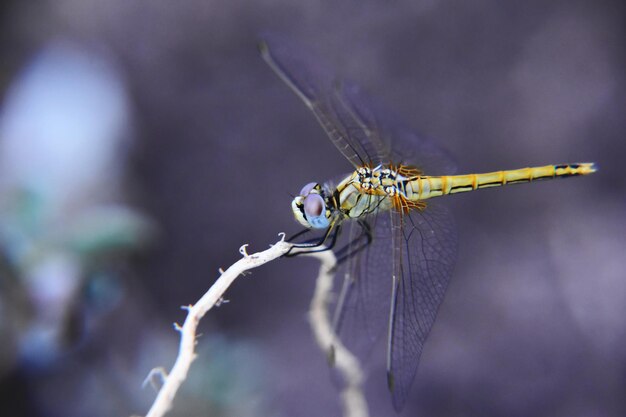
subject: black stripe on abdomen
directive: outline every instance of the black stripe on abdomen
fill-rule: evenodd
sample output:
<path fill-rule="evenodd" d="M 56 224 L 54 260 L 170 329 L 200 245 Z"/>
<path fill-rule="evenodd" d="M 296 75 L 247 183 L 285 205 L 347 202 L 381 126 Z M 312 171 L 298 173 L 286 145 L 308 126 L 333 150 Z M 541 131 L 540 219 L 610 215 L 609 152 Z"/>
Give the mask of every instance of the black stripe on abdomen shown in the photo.
<path fill-rule="evenodd" d="M 470 184 L 470 186 L 469 186 L 462 185 L 453 187 L 450 189 L 450 193 L 456 192 L 460 192 L 469 191 L 473 190 L 473 188 Z"/>

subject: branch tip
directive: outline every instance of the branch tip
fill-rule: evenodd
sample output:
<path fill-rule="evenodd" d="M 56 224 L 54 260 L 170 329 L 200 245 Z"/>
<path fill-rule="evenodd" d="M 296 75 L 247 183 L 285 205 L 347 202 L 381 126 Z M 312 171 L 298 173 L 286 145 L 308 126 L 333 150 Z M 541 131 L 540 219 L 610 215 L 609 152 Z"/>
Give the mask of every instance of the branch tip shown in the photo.
<path fill-rule="evenodd" d="M 142 383 L 142 388 L 145 388 L 149 383 L 156 392 L 159 388 L 156 383 L 155 378 L 159 377 L 161 384 L 164 384 L 167 378 L 167 371 L 162 367 L 157 367 L 150 370 L 150 371 Z"/>
<path fill-rule="evenodd" d="M 226 299 L 222 297 L 221 297 L 216 301 L 215 305 L 216 307 L 220 307 L 223 304 L 225 304 L 229 303 L 230 300 Z"/>
<path fill-rule="evenodd" d="M 249 246 L 248 244 L 244 244 L 239 248 L 239 252 L 245 257 L 248 257 L 247 249 L 245 249 Z"/>

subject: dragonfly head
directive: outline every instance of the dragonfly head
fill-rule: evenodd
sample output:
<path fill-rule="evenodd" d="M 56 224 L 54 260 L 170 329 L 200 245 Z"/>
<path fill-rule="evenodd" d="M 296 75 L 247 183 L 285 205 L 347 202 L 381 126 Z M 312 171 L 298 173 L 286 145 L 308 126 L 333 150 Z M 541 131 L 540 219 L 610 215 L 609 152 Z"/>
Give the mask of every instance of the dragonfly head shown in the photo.
<path fill-rule="evenodd" d="M 298 196 L 296 196 L 292 202 L 292 210 L 297 221 L 305 227 L 319 229 L 324 229 L 328 227 L 330 223 L 329 219 L 331 214 L 325 202 L 324 191 L 320 184 L 314 183 L 309 183 L 303 187 Z"/>

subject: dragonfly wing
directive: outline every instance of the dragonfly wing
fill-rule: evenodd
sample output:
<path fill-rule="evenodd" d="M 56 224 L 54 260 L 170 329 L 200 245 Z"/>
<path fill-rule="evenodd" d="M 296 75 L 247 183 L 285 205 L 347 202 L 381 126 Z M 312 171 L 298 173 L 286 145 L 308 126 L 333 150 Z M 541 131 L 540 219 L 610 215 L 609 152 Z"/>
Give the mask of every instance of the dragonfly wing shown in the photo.
<path fill-rule="evenodd" d="M 449 152 L 428 138 L 417 134 L 396 116 L 392 114 L 382 105 L 370 97 L 357 85 L 345 83 L 341 95 L 345 107 L 350 109 L 354 117 L 363 128 L 361 130 L 368 138 L 369 143 L 375 144 L 379 160 L 375 162 L 385 164 L 392 162 L 396 164 L 414 165 L 428 175 L 450 175 L 456 173 L 456 162 Z"/>
<path fill-rule="evenodd" d="M 402 408 L 416 373 L 423 346 L 432 327 L 439 307 L 442 301 L 455 263 L 457 250 L 457 238 L 453 220 L 450 213 L 445 207 L 430 203 L 424 211 L 414 210 L 406 214 L 392 211 L 393 256 L 395 260 L 393 277 L 395 284 L 392 295 L 388 349 L 388 375 L 389 387 L 392 393 L 394 407 L 398 410 Z"/>
<path fill-rule="evenodd" d="M 450 154 L 431 140 L 416 134 L 383 106 L 372 99 L 356 84 L 340 80 L 317 59 L 303 52 L 301 47 L 277 36 L 266 34 L 260 45 L 262 57 L 274 71 L 298 96 L 313 113 L 333 143 L 344 156 L 356 167 L 368 164 L 374 166 L 391 162 L 415 165 L 428 175 L 448 175 L 455 173 L 456 165 Z"/>
<path fill-rule="evenodd" d="M 362 226 L 356 222 L 352 222 L 349 237 L 350 249 L 354 254 L 339 267 L 338 277 L 343 278 L 343 283 L 335 309 L 334 323 L 336 332 L 345 346 L 363 362 L 367 359 L 373 346 L 385 332 L 388 324 L 389 308 L 391 298 L 392 283 L 390 279 L 393 261 L 388 252 L 391 245 L 391 219 L 388 213 L 382 213 L 377 216 L 369 216 L 366 220 L 372 235 L 372 241 L 365 249 L 355 252 L 364 243 Z"/>
<path fill-rule="evenodd" d="M 356 167 L 369 164 L 380 159 L 380 154 L 379 144 L 371 141 L 359 121 L 354 118 L 355 112 L 349 107 L 349 102 L 342 98 L 343 92 L 342 83 L 318 60 L 304 53 L 300 47 L 286 40 L 274 35 L 266 34 L 259 46 L 263 58 L 272 69 L 296 94 L 314 114 L 320 124 L 339 151 Z"/>

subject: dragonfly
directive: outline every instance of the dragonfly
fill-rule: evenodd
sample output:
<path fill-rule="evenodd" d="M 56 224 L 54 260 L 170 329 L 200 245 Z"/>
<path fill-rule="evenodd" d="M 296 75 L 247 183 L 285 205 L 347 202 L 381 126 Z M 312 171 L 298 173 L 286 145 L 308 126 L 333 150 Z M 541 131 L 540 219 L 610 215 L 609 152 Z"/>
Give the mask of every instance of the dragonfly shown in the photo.
<path fill-rule="evenodd" d="M 399 412 L 404 406 L 416 373 L 423 348 L 444 297 L 456 261 L 458 237 L 451 212 L 432 198 L 486 188 L 591 174 L 597 170 L 594 163 L 556 164 L 477 174 L 456 175 L 456 164 L 448 152 L 429 139 L 419 136 L 363 92 L 358 85 L 339 79 L 316 58 L 288 40 L 266 34 L 259 45 L 261 56 L 278 77 L 290 88 L 311 111 L 333 144 L 352 166 L 352 172 L 336 182 L 306 184 L 291 203 L 294 217 L 305 229 L 294 238 L 313 230 L 321 231 L 321 237 L 295 245 L 320 250 L 334 249 L 341 264 L 343 283 L 335 306 L 334 327 L 341 340 L 360 358 L 364 358 L 381 335 L 386 333 L 386 356 L 387 382 L 395 410 Z M 348 243 L 339 249 L 335 243 L 342 229 L 347 229 Z"/>

